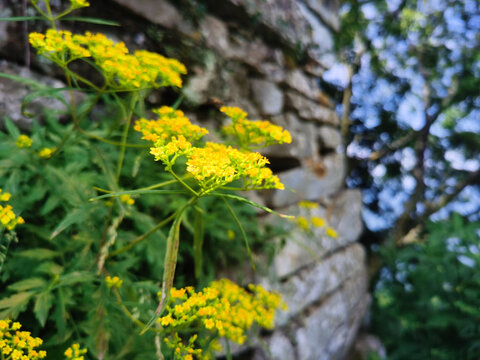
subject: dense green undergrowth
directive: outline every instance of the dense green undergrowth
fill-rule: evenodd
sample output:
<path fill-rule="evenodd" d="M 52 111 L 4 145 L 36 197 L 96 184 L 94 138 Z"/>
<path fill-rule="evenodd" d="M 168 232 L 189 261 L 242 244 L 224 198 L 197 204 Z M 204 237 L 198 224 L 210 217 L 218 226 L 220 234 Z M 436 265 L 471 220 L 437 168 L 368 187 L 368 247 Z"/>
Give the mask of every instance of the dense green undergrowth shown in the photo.
<path fill-rule="evenodd" d="M 373 319 L 373 329 L 386 346 L 389 360 L 427 360 L 479 359 L 480 353 L 480 251 L 479 244 L 480 222 L 469 222 L 456 213 L 448 220 L 428 223 L 427 234 L 423 240 L 400 248 L 383 249 L 382 254 L 385 263 L 375 289 L 375 299 L 372 311 Z"/>

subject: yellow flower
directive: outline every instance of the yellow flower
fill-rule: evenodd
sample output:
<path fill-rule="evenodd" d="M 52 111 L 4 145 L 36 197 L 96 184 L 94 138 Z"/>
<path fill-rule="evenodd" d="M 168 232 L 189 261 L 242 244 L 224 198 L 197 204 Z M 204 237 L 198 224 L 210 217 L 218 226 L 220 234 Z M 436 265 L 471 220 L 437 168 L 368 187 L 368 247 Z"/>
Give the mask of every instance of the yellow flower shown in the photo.
<path fill-rule="evenodd" d="M 50 28 L 45 34 L 33 33 L 29 35 L 30 44 L 42 55 L 63 67 L 75 59 L 90 58 L 101 70 L 108 87 L 118 90 L 133 90 L 147 88 L 155 88 L 163 86 L 171 86 L 182 87 L 181 75 L 186 74 L 186 67 L 177 60 L 168 58 L 161 55 L 143 50 L 130 54 L 127 48 L 123 42 L 116 43 L 108 38 L 103 34 L 93 34 L 87 31 L 84 35 L 74 34 L 68 31 L 58 31 Z M 72 7 L 82 7 L 90 5 L 84 0 L 71 0 Z"/>
<path fill-rule="evenodd" d="M 64 353 L 66 359 L 77 360 L 84 360 L 84 356 L 83 355 L 87 353 L 87 349 L 82 349 L 78 343 L 74 343 L 71 347 L 67 348 L 67 349 Z"/>
<path fill-rule="evenodd" d="M 186 292 L 186 290 L 185 289 L 181 289 L 177 290 L 176 288 L 172 288 L 170 291 L 171 297 L 174 298 L 183 298 L 185 296 Z"/>
<path fill-rule="evenodd" d="M 268 159 L 258 153 L 250 152 L 243 152 L 229 146 L 209 142 L 202 148 L 193 148 L 191 152 L 187 155 L 187 171 L 197 180 L 204 191 L 209 191 L 213 189 L 227 184 L 238 179 L 243 179 L 245 189 L 267 189 L 272 188 L 283 189 L 284 187 L 277 176 L 273 175 L 271 169 L 264 167 L 269 163 Z"/>
<path fill-rule="evenodd" d="M 267 291 L 258 285 L 250 285 L 248 291 L 227 279 L 223 279 L 214 282 L 199 292 L 186 288 L 182 298 L 172 296 L 166 308 L 167 314 L 157 320 L 162 326 L 175 332 L 177 328 L 182 328 L 186 326 L 201 326 L 213 332 L 218 332 L 219 336 L 227 338 L 238 343 L 243 343 L 246 339 L 246 331 L 255 323 L 266 328 L 273 328 L 275 310 L 283 305 L 280 295 Z M 175 339 L 166 341 L 173 350 L 173 344 L 183 352 L 186 348 Z M 193 345 L 195 339 L 191 340 Z"/>
<path fill-rule="evenodd" d="M 46 148 L 42 148 L 38 153 L 38 154 L 41 158 L 48 159 L 52 156 L 57 149 L 56 147 L 49 148 L 45 147 Z"/>
<path fill-rule="evenodd" d="M 300 201 L 298 205 L 303 208 L 308 209 L 315 209 L 319 207 L 318 203 L 310 201 L 302 200 L 304 201 Z"/>
<path fill-rule="evenodd" d="M 239 108 L 233 107 L 222 107 L 220 110 L 232 119 L 232 124 L 223 127 L 223 131 L 227 134 L 235 138 L 241 147 L 249 148 L 252 144 L 258 147 L 264 147 L 275 144 L 290 143 L 292 141 L 290 133 L 279 126 L 273 124 L 268 121 L 252 121 L 245 118 L 248 114 Z"/>
<path fill-rule="evenodd" d="M 227 231 L 227 236 L 229 240 L 231 240 L 235 239 L 235 232 L 233 230 L 229 229 Z"/>
<path fill-rule="evenodd" d="M 46 358 L 46 351 L 38 351 L 34 349 L 42 344 L 43 340 L 39 338 L 32 337 L 30 332 L 26 331 L 19 331 L 21 324 L 17 322 L 13 322 L 10 320 L 0 320 L 0 352 L 2 360 L 6 354 L 5 359 L 18 360 L 36 360 Z"/>
<path fill-rule="evenodd" d="M 135 202 L 133 198 L 131 198 L 131 196 L 127 194 L 123 194 L 125 195 L 121 195 L 120 198 L 121 202 L 122 202 L 128 205 L 133 205 Z"/>
<path fill-rule="evenodd" d="M 331 237 L 333 238 L 337 238 L 338 236 L 337 232 L 332 228 L 328 227 L 326 230 L 326 234 Z"/>
<path fill-rule="evenodd" d="M 309 228 L 309 223 L 307 218 L 302 216 L 298 216 L 300 217 L 297 217 L 297 225 L 303 230 L 308 230 Z"/>
<path fill-rule="evenodd" d="M 20 135 L 19 136 L 16 141 L 16 146 L 20 148 L 28 148 L 32 146 L 33 140 L 26 135 L 22 135 L 24 134 Z"/>
<path fill-rule="evenodd" d="M 12 209 L 12 206 L 7 204 L 8 205 L 0 205 L 0 226 L 4 227 L 8 230 L 12 230 L 19 224 L 24 224 L 25 222 L 23 218 L 19 216 L 16 216 Z M 2 189 L 0 189 L 0 201 L 7 201 L 11 199 L 11 194 L 7 192 L 2 192 Z"/>
<path fill-rule="evenodd" d="M 119 288 L 122 286 L 123 282 L 123 280 L 122 280 L 117 276 L 112 277 L 108 275 L 109 276 L 106 276 L 105 280 L 108 288 L 110 288 L 114 287 Z"/>
<path fill-rule="evenodd" d="M 72 7 L 72 8 L 76 9 L 84 7 L 86 7 L 90 6 L 90 3 L 88 1 L 84 0 L 70 0 Z"/>
<path fill-rule="evenodd" d="M 324 227 L 326 223 L 324 219 L 320 217 L 314 216 L 311 219 L 312 224 L 316 227 Z"/>

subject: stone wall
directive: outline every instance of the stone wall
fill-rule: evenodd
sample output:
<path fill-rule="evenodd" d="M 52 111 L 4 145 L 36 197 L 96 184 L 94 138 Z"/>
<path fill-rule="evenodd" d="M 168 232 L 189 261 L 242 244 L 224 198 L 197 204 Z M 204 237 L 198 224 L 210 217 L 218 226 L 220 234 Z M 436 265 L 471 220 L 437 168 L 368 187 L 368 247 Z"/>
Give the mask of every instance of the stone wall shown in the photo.
<path fill-rule="evenodd" d="M 272 265 L 267 270 L 254 275 L 254 280 L 283 293 L 289 310 L 278 315 L 278 326 L 272 333 L 261 334 L 262 340 L 235 350 L 240 353 L 245 351 L 255 359 L 344 359 L 353 342 L 369 302 L 364 249 L 356 242 L 362 230 L 360 191 L 344 189 L 345 158 L 335 105 L 321 87 L 319 79 L 334 62 L 332 33 L 339 30 L 338 0 L 182 0 L 169 2 L 165 0 L 90 0 L 92 7 L 81 11 L 87 16 L 100 16 L 122 22 L 122 28 L 101 28 L 112 37 L 126 41 L 130 47 L 142 47 L 178 58 L 186 63 L 190 71 L 182 91 L 190 117 L 206 126 L 215 126 L 208 121 L 220 104 L 239 106 L 247 111 L 252 119 L 267 119 L 288 129 L 293 134 L 293 144 L 273 147 L 265 151 L 281 180 L 291 191 L 272 191 L 255 194 L 254 199 L 285 213 L 298 214 L 307 210 L 297 207 L 300 200 L 311 200 L 320 205 L 308 215 L 323 216 L 338 233 L 337 239 L 326 236 L 322 228 L 305 231 L 288 222 L 290 233 L 284 246 L 280 247 Z M 20 25 L 0 23 L 0 54 L 10 62 L 23 63 L 27 57 Z M 0 81 L 0 114 L 19 114 L 20 104 L 15 102 L 26 90 L 20 87 L 13 88 L 7 79 Z M 15 2 L 8 1 L 1 11 L 2 15 L 22 15 Z M 32 68 L 54 77 L 54 70 L 32 58 Z M 168 93 L 154 92 L 148 99 L 152 105 L 163 102 Z M 286 222 L 269 216 L 261 219 L 267 223 Z M 2 70 L 12 71 L 12 66 L 2 59 Z M 29 121 L 19 116 L 18 121 Z"/>

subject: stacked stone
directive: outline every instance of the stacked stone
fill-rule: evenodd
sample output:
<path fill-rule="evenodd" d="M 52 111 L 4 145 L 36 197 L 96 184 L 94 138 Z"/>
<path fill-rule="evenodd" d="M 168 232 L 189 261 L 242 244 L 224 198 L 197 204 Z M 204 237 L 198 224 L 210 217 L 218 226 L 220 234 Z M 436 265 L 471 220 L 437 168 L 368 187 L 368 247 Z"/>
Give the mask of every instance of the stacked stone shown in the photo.
<path fill-rule="evenodd" d="M 213 104 L 219 100 L 225 105 L 238 106 L 247 111 L 250 119 L 268 119 L 292 132 L 292 145 L 274 146 L 265 150 L 281 180 L 291 191 L 272 191 L 257 194 L 254 199 L 284 213 L 297 214 L 299 201 L 306 200 L 317 202 L 319 206 L 314 215 L 324 217 L 338 233 L 338 238 L 328 237 L 320 227 L 307 233 L 292 224 L 286 243 L 278 252 L 270 269 L 265 273 L 257 273 L 254 280 L 283 294 L 289 308 L 287 312 L 278 315 L 277 328 L 270 334 L 263 335 L 263 345 L 253 350 L 254 359 L 316 360 L 323 359 L 344 359 L 355 338 L 369 302 L 364 249 L 356 242 L 362 230 L 360 191 L 344 189 L 345 157 L 335 105 L 321 89 L 319 80 L 323 73 L 335 63 L 332 32 L 339 31 L 338 0 L 203 0 L 207 10 L 203 16 L 198 17 L 198 27 L 172 2 L 165 0 L 112 0 L 99 2 L 113 10 L 121 9 L 122 21 L 129 13 L 134 21 L 148 22 L 178 36 L 180 42 L 186 39 L 202 48 L 202 65 L 192 68 L 182 91 L 193 108 Z M 112 34 L 127 42 L 142 42 L 146 34 L 123 33 Z M 90 11 L 101 13 L 103 17 L 108 17 L 109 12 L 95 10 L 95 0 Z M 280 220 L 269 217 L 261 220 L 272 224 Z M 8 90 L 9 94 L 0 94 L 4 99 L 16 96 Z M 3 33 L 0 28 L 0 38 L 8 38 L 8 34 Z M 193 110 L 190 117 L 201 119 Z M 0 89 L 7 89 L 0 80 Z M 6 51 L 0 44 L 0 54 Z M 8 108 L 10 114 L 19 113 Z"/>

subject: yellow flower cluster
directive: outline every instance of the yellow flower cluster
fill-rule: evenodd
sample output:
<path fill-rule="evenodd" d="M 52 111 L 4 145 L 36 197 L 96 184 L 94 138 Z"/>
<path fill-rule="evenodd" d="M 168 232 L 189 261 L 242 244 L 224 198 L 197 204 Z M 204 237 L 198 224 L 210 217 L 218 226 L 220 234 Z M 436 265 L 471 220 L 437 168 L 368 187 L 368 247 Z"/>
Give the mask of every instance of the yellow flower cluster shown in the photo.
<path fill-rule="evenodd" d="M 224 133 L 235 138 L 242 147 L 248 147 L 252 145 L 259 147 L 264 147 L 275 144 L 291 143 L 292 139 L 290 133 L 282 128 L 281 126 L 275 125 L 268 121 L 251 121 L 246 118 L 248 114 L 239 108 L 235 107 L 223 107 L 219 110 L 232 119 L 232 124 L 223 127 Z"/>
<path fill-rule="evenodd" d="M 79 8 L 86 7 L 90 6 L 90 3 L 88 1 L 84 0 L 70 0 L 71 5 L 73 9 L 77 9 Z"/>
<path fill-rule="evenodd" d="M 182 111 L 165 106 L 153 111 L 160 116 L 158 120 L 151 120 L 141 119 L 136 122 L 134 129 L 142 133 L 144 139 L 155 143 L 150 152 L 154 156 L 156 161 L 162 161 L 167 167 L 172 166 L 177 158 L 184 155 L 187 159 L 187 170 L 198 182 L 203 191 L 207 192 L 236 180 L 244 179 L 244 189 L 265 189 L 272 188 L 283 189 L 284 187 L 277 176 L 273 175 L 272 171 L 266 167 L 268 160 L 258 153 L 242 151 L 226 145 L 208 142 L 204 147 L 193 147 L 192 143 L 207 134 L 207 130 L 199 126 L 192 124 Z"/>
<path fill-rule="evenodd" d="M 279 294 L 268 292 L 260 286 L 250 285 L 248 291 L 227 279 L 211 282 L 211 285 L 200 292 L 196 292 L 190 287 L 178 290 L 174 288 L 171 291 L 170 301 L 166 308 L 167 314 L 157 320 L 163 327 L 173 329 L 186 325 L 190 325 L 194 322 L 213 332 L 218 332 L 219 336 L 224 337 L 241 344 L 246 340 L 245 332 L 255 323 L 265 328 L 273 328 L 275 310 L 279 307 L 284 305 Z"/>
<path fill-rule="evenodd" d="M 319 207 L 318 203 L 310 201 L 305 200 L 301 200 L 298 205 L 303 208 L 308 209 L 315 209 Z"/>
<path fill-rule="evenodd" d="M 217 187 L 225 185 L 235 180 L 240 179 L 244 179 L 244 189 L 267 189 L 272 188 L 283 189 L 284 185 L 280 181 L 278 177 L 266 166 L 270 161 L 259 153 L 240 151 L 230 146 L 208 142 L 203 148 L 193 148 L 187 156 L 187 171 L 197 180 L 204 191 L 208 191 Z"/>
<path fill-rule="evenodd" d="M 192 124 L 182 111 L 167 106 L 163 106 L 152 111 L 158 115 L 158 120 L 148 120 L 142 119 L 137 122 L 136 130 L 142 132 L 144 139 L 160 144 L 164 144 L 170 140 L 173 136 L 177 137 L 181 135 L 185 137 L 190 142 L 196 141 L 208 133 L 208 130 L 197 125 Z"/>
<path fill-rule="evenodd" d="M 153 111 L 160 117 L 156 120 L 141 119 L 136 122 L 134 129 L 142 133 L 144 139 L 154 143 L 150 153 L 155 156 L 155 161 L 161 161 L 166 165 L 172 165 L 179 156 L 188 154 L 192 147 L 192 143 L 207 134 L 208 130 L 191 123 L 181 110 L 177 110 L 167 106 L 162 107 Z"/>
<path fill-rule="evenodd" d="M 77 360 L 84 360 L 85 357 L 83 355 L 87 353 L 87 349 L 81 349 L 79 344 L 75 343 L 64 352 L 66 359 Z"/>
<path fill-rule="evenodd" d="M 165 337 L 164 341 L 169 348 L 173 349 L 173 358 L 176 360 L 193 360 L 195 355 L 195 359 L 209 359 L 209 357 L 204 355 L 202 349 L 195 349 L 195 342 L 198 336 L 196 334 L 190 337 L 188 343 L 184 344 L 178 333 L 174 333 L 171 338 Z"/>
<path fill-rule="evenodd" d="M 34 350 L 43 343 L 43 340 L 37 337 L 32 337 L 30 332 L 26 331 L 19 331 L 21 324 L 17 322 L 13 322 L 10 320 L 0 320 L 0 359 L 17 360 L 34 360 L 46 358 L 46 352 L 42 350 Z"/>
<path fill-rule="evenodd" d="M 28 148 L 32 146 L 33 142 L 33 140 L 29 137 L 26 135 L 22 135 L 24 134 L 20 135 L 19 136 L 16 141 L 16 146 L 19 148 Z"/>
<path fill-rule="evenodd" d="M 0 205 L 0 227 L 4 227 L 8 230 L 12 230 L 19 224 L 24 224 L 25 222 L 23 218 L 19 216 L 16 216 L 12 209 L 11 205 L 5 204 L 7 205 Z M 9 201 L 11 197 L 11 194 L 7 192 L 2 192 L 2 189 L 0 189 L 0 201 L 5 202 Z"/>
<path fill-rule="evenodd" d="M 123 280 L 122 280 L 117 276 L 112 277 L 108 275 L 107 277 L 106 275 L 105 281 L 107 285 L 108 288 L 110 288 L 114 287 L 119 288 L 122 286 L 123 282 Z"/>
<path fill-rule="evenodd" d="M 310 231 L 310 223 L 314 227 L 321 228 L 325 227 L 325 231 L 326 235 L 333 238 L 337 238 L 338 236 L 337 232 L 329 226 L 327 226 L 327 222 L 324 218 L 317 216 L 299 216 L 295 218 L 297 224 L 303 231 Z M 299 207 L 307 210 L 308 211 L 315 209 L 319 207 L 318 203 L 310 201 L 304 201 L 299 201 Z"/>
<path fill-rule="evenodd" d="M 46 148 L 42 148 L 38 153 L 38 154 L 41 158 L 48 159 L 52 156 L 57 149 L 56 147 L 51 147 L 53 148 L 44 147 Z"/>
<path fill-rule="evenodd" d="M 86 31 L 85 35 L 73 34 L 68 31 L 58 31 L 50 28 L 45 34 L 37 33 L 30 33 L 29 38 L 30 44 L 42 55 L 63 67 L 73 60 L 85 58 L 92 58 L 95 63 L 101 70 L 106 82 L 106 86 L 119 90 L 131 90 L 141 88 L 156 88 L 162 86 L 171 86 L 182 87 L 181 75 L 186 73 L 186 67 L 177 60 L 165 57 L 159 54 L 143 50 L 136 51 L 131 55 L 123 42 L 116 43 L 108 38 L 103 34 L 94 34 Z"/>
<path fill-rule="evenodd" d="M 130 195 L 126 194 L 122 195 L 120 197 L 121 202 L 122 202 L 128 205 L 132 205 L 136 202 L 135 201 Z"/>

